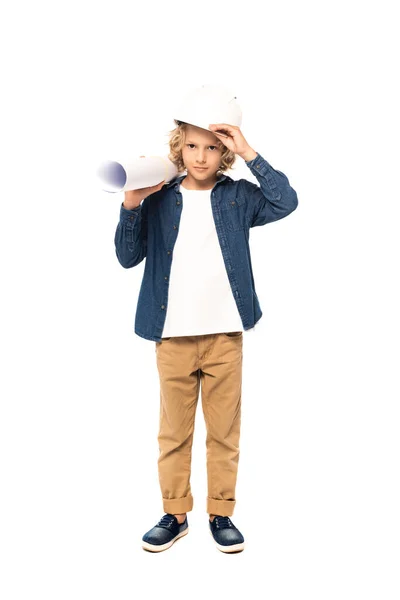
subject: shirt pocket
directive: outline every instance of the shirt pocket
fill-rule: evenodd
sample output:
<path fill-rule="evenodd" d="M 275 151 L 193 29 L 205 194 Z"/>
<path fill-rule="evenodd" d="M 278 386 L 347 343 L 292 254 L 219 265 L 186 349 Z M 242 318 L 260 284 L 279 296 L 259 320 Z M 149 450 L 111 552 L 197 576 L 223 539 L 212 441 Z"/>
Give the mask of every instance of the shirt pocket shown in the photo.
<path fill-rule="evenodd" d="M 240 195 L 233 199 L 225 199 L 221 206 L 222 217 L 227 227 L 227 229 L 234 232 L 243 230 L 248 226 L 247 221 L 245 197 Z"/>

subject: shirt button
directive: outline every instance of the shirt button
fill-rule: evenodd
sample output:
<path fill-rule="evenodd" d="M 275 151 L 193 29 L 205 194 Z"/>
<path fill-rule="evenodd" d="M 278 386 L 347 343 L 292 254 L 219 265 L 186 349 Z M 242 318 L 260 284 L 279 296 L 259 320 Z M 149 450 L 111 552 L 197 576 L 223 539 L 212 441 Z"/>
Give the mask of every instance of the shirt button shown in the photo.
<path fill-rule="evenodd" d="M 177 226 L 175 225 L 172 227 L 175 229 L 177 229 Z"/>
<path fill-rule="evenodd" d="M 166 307 L 163 305 L 160 307 L 163 309 Z"/>
<path fill-rule="evenodd" d="M 163 278 L 166 280 L 169 278 L 166 276 Z"/>
<path fill-rule="evenodd" d="M 179 205 L 180 205 L 180 201 L 177 201 L 176 204 Z"/>
<path fill-rule="evenodd" d="M 260 166 L 261 165 L 257 165 L 256 169 L 257 167 L 257 170 Z"/>
<path fill-rule="evenodd" d="M 132 220 L 135 218 L 132 216 L 130 216 L 129 219 Z"/>

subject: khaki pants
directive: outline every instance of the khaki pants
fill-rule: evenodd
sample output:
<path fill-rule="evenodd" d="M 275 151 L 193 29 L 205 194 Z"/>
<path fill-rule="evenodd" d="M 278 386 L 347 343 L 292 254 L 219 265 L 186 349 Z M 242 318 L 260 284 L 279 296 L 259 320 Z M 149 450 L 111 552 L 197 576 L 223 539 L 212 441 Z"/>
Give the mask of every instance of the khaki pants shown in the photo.
<path fill-rule="evenodd" d="M 239 456 L 239 445 L 241 414 L 242 363 L 243 336 L 242 331 L 204 335 L 163 338 L 161 342 L 154 342 L 160 382 L 160 418 L 158 439 L 159 447 L 158 469 L 164 512 L 174 514 L 185 513 L 193 509 L 193 500 L 190 484 L 192 447 L 195 416 L 201 380 L 202 406 L 207 432 L 206 440 L 208 493 L 206 501 L 206 513 L 231 517 L 236 503 L 235 494 Z"/>

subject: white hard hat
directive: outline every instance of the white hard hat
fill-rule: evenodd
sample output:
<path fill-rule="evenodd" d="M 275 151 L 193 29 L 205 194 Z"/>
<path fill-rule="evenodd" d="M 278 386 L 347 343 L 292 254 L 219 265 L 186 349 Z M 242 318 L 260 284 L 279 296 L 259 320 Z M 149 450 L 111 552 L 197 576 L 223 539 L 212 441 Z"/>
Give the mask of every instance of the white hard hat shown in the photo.
<path fill-rule="evenodd" d="M 236 100 L 236 96 L 227 88 L 219 85 L 205 84 L 198 88 L 192 89 L 185 97 L 179 108 L 175 112 L 174 117 L 175 121 L 188 123 L 210 131 L 209 126 L 211 124 L 224 123 L 240 127 L 242 122 L 242 112 Z"/>

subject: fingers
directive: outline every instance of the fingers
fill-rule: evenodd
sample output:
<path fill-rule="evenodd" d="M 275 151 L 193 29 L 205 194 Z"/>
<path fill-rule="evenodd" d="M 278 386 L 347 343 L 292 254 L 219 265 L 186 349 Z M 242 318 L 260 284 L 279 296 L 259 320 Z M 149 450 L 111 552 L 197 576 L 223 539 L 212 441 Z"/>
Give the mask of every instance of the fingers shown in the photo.
<path fill-rule="evenodd" d="M 229 138 L 235 137 L 235 131 L 239 131 L 239 127 L 237 126 L 232 126 L 227 124 L 221 123 L 223 124 L 210 124 L 209 127 L 216 136 L 220 136 L 224 137 Z"/>
<path fill-rule="evenodd" d="M 224 124 L 226 123 L 221 123 L 219 124 L 211 124 L 210 123 L 209 128 L 214 129 L 228 129 L 226 130 L 235 129 L 239 129 L 239 127 L 234 125 Z"/>

